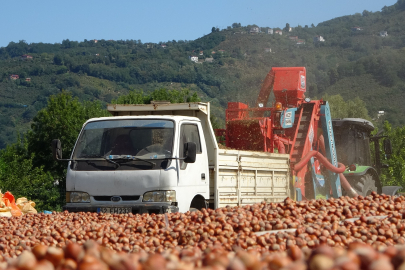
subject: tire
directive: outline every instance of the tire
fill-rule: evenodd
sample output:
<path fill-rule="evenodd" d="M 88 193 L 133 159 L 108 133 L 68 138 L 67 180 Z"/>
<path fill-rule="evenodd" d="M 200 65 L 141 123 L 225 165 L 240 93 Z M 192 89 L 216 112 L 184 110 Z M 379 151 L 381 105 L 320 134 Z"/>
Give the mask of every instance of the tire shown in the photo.
<path fill-rule="evenodd" d="M 358 177 L 348 178 L 349 182 L 359 195 L 363 196 L 364 197 L 370 195 L 372 191 L 378 192 L 378 190 L 376 180 L 371 174 L 367 173 Z"/>

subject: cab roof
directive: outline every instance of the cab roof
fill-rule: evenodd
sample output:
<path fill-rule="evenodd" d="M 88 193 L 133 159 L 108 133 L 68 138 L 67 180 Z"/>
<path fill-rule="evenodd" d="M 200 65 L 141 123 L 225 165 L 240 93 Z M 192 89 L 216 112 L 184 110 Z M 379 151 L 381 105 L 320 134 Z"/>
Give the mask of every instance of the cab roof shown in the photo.
<path fill-rule="evenodd" d="M 152 119 L 171 120 L 177 122 L 182 121 L 180 120 L 192 121 L 196 121 L 200 122 L 200 119 L 196 117 L 183 116 L 163 115 L 149 115 L 145 116 L 116 116 L 106 117 L 92 118 L 86 121 L 84 124 L 86 124 L 90 122 L 101 121 L 116 121 L 123 120 L 148 119 Z"/>

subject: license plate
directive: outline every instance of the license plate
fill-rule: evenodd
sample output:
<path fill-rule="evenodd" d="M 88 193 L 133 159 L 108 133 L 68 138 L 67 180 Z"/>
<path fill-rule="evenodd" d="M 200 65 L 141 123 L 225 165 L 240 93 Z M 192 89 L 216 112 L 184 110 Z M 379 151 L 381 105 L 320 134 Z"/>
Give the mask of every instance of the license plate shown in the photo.
<path fill-rule="evenodd" d="M 103 208 L 98 208 L 97 211 L 99 213 L 119 214 L 127 214 L 132 213 L 132 208 L 130 207 L 101 207 Z"/>

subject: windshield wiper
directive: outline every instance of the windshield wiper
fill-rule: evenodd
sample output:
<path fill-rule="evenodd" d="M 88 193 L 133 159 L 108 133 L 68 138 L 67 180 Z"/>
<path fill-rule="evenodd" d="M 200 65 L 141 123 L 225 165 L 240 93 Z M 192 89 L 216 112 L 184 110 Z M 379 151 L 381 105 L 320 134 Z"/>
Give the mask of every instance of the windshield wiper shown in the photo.
<path fill-rule="evenodd" d="M 145 162 L 151 164 L 153 167 L 157 164 L 153 162 L 148 160 L 139 158 L 135 156 L 127 155 L 108 155 L 110 156 L 106 156 L 106 160 L 111 161 L 115 160 L 119 161 L 124 162 L 135 160 L 137 160 Z M 115 162 L 113 163 L 117 163 L 117 164 L 119 163 Z"/>
<path fill-rule="evenodd" d="M 98 155 L 87 155 L 79 157 L 85 159 L 77 159 L 73 161 L 85 161 L 89 164 L 90 161 L 94 161 L 95 159 L 95 158 L 99 160 L 101 159 L 106 160 L 106 161 L 115 165 L 116 165 L 116 168 L 120 167 L 120 164 L 111 160 L 106 157 L 105 157 Z M 88 158 L 90 159 L 87 159 Z"/>
<path fill-rule="evenodd" d="M 120 164 L 112 160 L 105 157 L 104 159 L 108 162 L 109 162 L 117 166 L 117 168 L 120 167 Z"/>

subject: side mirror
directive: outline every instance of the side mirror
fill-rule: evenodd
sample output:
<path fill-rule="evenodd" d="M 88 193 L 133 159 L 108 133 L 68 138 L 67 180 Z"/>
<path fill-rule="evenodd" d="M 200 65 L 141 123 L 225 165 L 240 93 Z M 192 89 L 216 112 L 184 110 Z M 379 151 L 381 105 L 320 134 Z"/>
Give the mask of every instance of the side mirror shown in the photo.
<path fill-rule="evenodd" d="M 386 138 L 388 139 L 384 139 L 383 146 L 384 144 L 384 151 L 387 156 L 387 158 L 390 158 L 392 154 L 393 150 L 392 152 L 392 145 L 390 139 Z"/>
<path fill-rule="evenodd" d="M 57 160 L 62 159 L 62 152 L 61 141 L 58 139 L 54 139 L 51 144 L 52 150 L 52 155 L 54 160 Z"/>
<path fill-rule="evenodd" d="M 187 163 L 194 163 L 196 159 L 196 143 L 192 142 L 188 142 L 184 144 L 184 162 Z"/>

